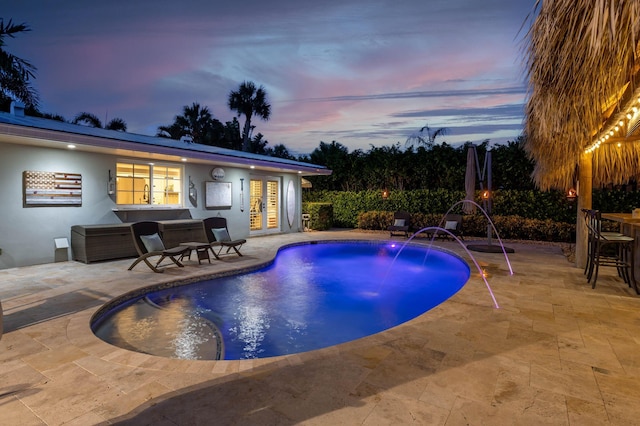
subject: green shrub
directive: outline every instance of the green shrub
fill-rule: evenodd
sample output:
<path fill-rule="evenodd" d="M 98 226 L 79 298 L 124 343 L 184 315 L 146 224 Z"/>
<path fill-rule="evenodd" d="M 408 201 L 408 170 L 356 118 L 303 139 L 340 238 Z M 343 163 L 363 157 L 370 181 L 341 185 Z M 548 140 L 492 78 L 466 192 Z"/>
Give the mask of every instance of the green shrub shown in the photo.
<path fill-rule="evenodd" d="M 394 212 L 384 211 L 380 211 L 376 210 L 376 211 L 363 212 L 358 215 L 358 219 L 357 228 L 361 229 L 370 230 L 385 230 L 389 226 L 393 224 L 394 220 Z"/>
<path fill-rule="evenodd" d="M 575 224 L 556 222 L 549 219 L 543 220 L 526 218 L 516 215 L 506 216 L 492 215 L 491 219 L 498 233 L 491 229 L 493 239 L 499 235 L 501 239 L 513 239 L 543 241 L 573 242 L 575 238 Z M 372 230 L 386 230 L 389 225 L 393 223 L 393 211 L 370 211 L 358 214 L 358 228 Z M 489 223 L 484 215 L 480 214 L 463 215 L 462 232 L 464 236 L 487 237 Z M 416 232 L 426 227 L 443 226 L 442 219 L 444 215 L 438 214 L 411 213 L 412 231 Z"/>
<path fill-rule="evenodd" d="M 372 211 L 407 211 L 412 213 L 435 214 L 444 214 L 454 205 L 452 212 L 460 213 L 462 205 L 460 201 L 465 198 L 465 192 L 440 189 L 430 190 L 391 191 L 387 200 L 382 199 L 381 192 L 372 190 L 356 192 L 350 191 L 312 191 L 304 194 L 304 201 L 333 203 L 334 212 L 334 226 L 352 228 L 358 227 L 360 213 Z M 543 192 L 528 190 L 494 190 L 492 201 L 492 215 L 509 216 L 520 216 L 526 218 L 543 220 L 550 219 L 556 222 L 576 223 L 576 203 L 569 203 L 563 193 L 558 191 Z M 602 203 L 605 207 L 597 207 L 594 193 L 594 207 L 606 211 L 631 211 L 630 207 L 622 209 L 618 207 L 622 204 L 626 205 L 634 202 L 631 196 L 623 202 L 606 201 Z M 476 191 L 476 202 L 482 205 L 479 191 Z M 640 199 L 636 205 L 640 208 Z"/>
<path fill-rule="evenodd" d="M 333 227 L 333 206 L 331 203 L 313 202 L 304 202 L 302 205 L 302 212 L 310 215 L 310 223 L 309 225 L 310 229 L 319 230 L 327 230 Z"/>

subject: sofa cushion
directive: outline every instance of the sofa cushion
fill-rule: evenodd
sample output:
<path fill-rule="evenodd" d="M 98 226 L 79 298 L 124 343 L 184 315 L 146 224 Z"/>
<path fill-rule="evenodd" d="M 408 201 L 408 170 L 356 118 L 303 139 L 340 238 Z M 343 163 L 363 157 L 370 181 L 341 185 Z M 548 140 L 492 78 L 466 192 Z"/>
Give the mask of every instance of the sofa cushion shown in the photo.
<path fill-rule="evenodd" d="M 141 235 L 140 238 L 148 252 L 164 251 L 165 249 L 164 245 L 160 237 L 157 233 L 150 235 Z"/>

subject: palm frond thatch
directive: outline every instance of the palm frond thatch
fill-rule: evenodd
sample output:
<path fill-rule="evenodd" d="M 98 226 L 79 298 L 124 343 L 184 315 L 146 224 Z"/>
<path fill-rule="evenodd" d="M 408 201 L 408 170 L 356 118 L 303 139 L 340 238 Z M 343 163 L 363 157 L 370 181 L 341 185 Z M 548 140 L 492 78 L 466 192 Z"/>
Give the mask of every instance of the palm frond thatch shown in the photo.
<path fill-rule="evenodd" d="M 526 65 L 529 81 L 529 96 L 525 111 L 526 151 L 537 162 L 533 177 L 537 185 L 544 190 L 552 188 L 566 189 L 572 186 L 580 157 L 609 120 L 613 120 L 623 107 L 622 103 L 637 93 L 638 55 L 638 41 L 640 37 L 640 0 L 538 0 L 535 5 L 536 16 L 527 35 L 526 50 Z M 602 183 L 623 183 L 638 174 L 638 160 L 623 159 L 622 153 L 637 159 L 640 155 L 640 142 L 624 144 L 624 149 L 618 149 L 616 144 L 604 145 L 594 152 L 594 185 Z"/>

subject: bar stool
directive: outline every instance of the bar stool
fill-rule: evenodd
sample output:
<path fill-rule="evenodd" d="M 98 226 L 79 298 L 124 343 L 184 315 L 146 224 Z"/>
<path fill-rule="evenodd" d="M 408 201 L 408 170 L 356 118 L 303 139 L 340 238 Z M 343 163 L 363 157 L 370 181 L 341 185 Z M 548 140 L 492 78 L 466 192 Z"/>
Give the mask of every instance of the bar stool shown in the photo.
<path fill-rule="evenodd" d="M 635 256 L 634 249 L 636 240 L 632 237 L 613 232 L 604 234 L 601 230 L 601 218 L 599 210 L 592 210 L 586 215 L 587 219 L 586 224 L 588 228 L 590 237 L 590 254 L 588 260 L 588 269 L 587 278 L 588 282 L 592 283 L 592 288 L 595 288 L 596 283 L 600 266 L 605 266 L 616 267 L 618 271 L 618 275 L 631 287 L 638 293 L 638 289 L 635 279 Z"/>
<path fill-rule="evenodd" d="M 587 260 L 585 264 L 584 275 L 588 274 L 592 267 L 592 262 L 594 250 L 594 246 L 596 241 L 594 234 L 591 230 L 594 229 L 598 229 L 601 235 L 605 237 L 610 237 L 623 236 L 624 234 L 617 232 L 602 231 L 599 220 L 599 211 L 591 209 L 581 209 L 587 226 L 588 237 L 587 244 Z"/>

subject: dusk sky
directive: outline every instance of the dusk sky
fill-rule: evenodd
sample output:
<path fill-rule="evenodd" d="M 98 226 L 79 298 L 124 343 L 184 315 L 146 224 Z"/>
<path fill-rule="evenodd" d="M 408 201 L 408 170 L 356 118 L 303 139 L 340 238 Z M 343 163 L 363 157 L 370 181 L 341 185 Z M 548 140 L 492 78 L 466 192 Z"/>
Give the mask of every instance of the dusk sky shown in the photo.
<path fill-rule="evenodd" d="M 129 132 L 155 135 L 158 126 L 171 124 L 183 106 L 196 102 L 208 107 L 218 121 L 231 121 L 235 114 L 227 108 L 228 93 L 245 80 L 264 86 L 273 109 L 269 122 L 254 119 L 255 133 L 261 132 L 272 146 L 280 143 L 296 154 L 309 153 L 321 143 L 335 140 L 352 150 L 402 143 L 426 124 L 432 129 L 447 128 L 448 133 L 436 141 L 456 144 L 468 141 L 500 143 L 515 139 L 521 134 L 526 90 L 523 44 L 527 28 L 521 29 L 536 0 L 314 0 L 248 0 L 240 3 L 211 0 L 113 0 L 105 3 L 82 0 L 23 0 L 4 3 L 0 17 L 29 25 L 32 31 L 7 40 L 6 50 L 34 64 L 38 69 L 34 84 L 41 97 L 41 111 L 60 114 L 70 121 L 79 112 L 92 112 L 104 121 L 119 117 L 127 123 Z"/>

